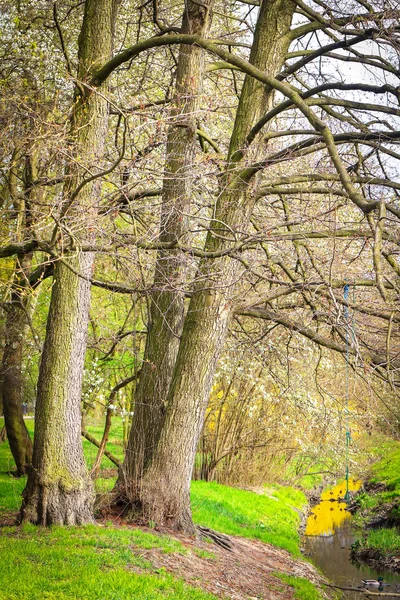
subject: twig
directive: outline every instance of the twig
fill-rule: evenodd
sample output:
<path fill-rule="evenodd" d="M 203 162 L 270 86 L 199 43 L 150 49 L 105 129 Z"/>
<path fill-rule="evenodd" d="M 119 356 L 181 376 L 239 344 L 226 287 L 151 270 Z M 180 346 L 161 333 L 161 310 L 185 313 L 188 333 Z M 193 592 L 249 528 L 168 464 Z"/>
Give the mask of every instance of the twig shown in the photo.
<path fill-rule="evenodd" d="M 97 440 L 86 431 L 83 428 L 81 431 L 82 436 L 94 445 L 99 448 L 101 443 Z M 121 466 L 121 462 L 110 452 L 106 450 L 104 452 L 105 456 L 119 468 Z"/>

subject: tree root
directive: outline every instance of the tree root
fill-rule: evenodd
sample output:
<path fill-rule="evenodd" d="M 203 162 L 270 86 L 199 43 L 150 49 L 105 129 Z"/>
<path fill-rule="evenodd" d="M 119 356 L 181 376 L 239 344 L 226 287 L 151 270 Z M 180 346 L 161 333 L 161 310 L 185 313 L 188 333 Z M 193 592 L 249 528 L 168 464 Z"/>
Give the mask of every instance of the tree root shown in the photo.
<path fill-rule="evenodd" d="M 215 531 L 209 528 L 201 526 L 197 526 L 197 530 L 202 538 L 206 539 L 210 539 L 217 545 L 229 551 L 233 551 L 233 544 L 230 538 L 226 535 Z"/>

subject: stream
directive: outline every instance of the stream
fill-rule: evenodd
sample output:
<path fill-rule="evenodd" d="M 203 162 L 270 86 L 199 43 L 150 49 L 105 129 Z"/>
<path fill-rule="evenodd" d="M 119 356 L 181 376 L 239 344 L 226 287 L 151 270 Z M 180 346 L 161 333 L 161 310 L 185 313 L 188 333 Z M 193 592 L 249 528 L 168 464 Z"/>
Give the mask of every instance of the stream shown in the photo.
<path fill-rule="evenodd" d="M 320 503 L 313 508 L 308 519 L 303 539 L 303 546 L 304 552 L 332 583 L 339 586 L 365 589 L 362 585 L 362 579 L 369 579 L 375 580 L 383 576 L 385 584 L 383 592 L 385 600 L 399 600 L 395 596 L 391 596 L 389 592 L 400 593 L 400 575 L 394 573 L 377 571 L 365 565 L 357 565 L 350 560 L 350 551 L 352 543 L 359 537 L 359 533 L 352 530 L 351 515 L 346 509 L 346 504 L 340 500 L 344 495 L 346 484 L 342 483 L 322 494 Z M 365 596 L 358 592 L 348 591 L 343 593 L 343 597 L 347 600 L 362 600 Z M 356 491 L 361 485 L 360 481 L 350 480 L 349 485 L 349 491 Z M 370 587 L 370 591 L 378 592 L 377 587 Z"/>

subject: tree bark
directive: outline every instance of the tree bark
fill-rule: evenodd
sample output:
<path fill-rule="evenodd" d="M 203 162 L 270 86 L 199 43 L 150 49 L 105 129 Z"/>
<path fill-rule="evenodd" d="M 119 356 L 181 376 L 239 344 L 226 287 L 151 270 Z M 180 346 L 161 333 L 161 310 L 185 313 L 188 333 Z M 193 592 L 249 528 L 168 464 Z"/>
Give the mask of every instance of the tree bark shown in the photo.
<path fill-rule="evenodd" d="M 134 413 L 126 455 L 117 485 L 118 494 L 131 501 L 136 499 L 141 477 L 151 463 L 165 416 L 165 404 L 178 350 L 184 319 L 185 285 L 188 273 L 187 256 L 177 251 L 160 251 L 157 257 L 154 280 L 149 312 L 148 332 L 140 379 L 136 390 Z M 160 231 L 160 242 L 172 243 L 184 240 L 188 230 L 188 216 L 191 205 L 193 180 L 192 173 L 197 142 L 196 121 L 205 70 L 204 50 L 196 46 L 181 45 L 179 53 L 174 104 L 167 140 L 162 200 Z M 207 37 L 211 22 L 211 0 L 200 3 L 187 0 L 183 17 L 182 32 Z"/>
<path fill-rule="evenodd" d="M 30 277 L 32 273 L 32 251 L 17 255 L 9 303 L 4 305 L 6 313 L 5 344 L 0 370 L 0 392 L 3 402 L 3 410 L 9 445 L 15 462 L 17 477 L 26 474 L 31 464 L 32 456 L 32 443 L 23 416 L 23 380 L 22 369 L 24 344 L 29 315 L 29 294 L 31 286 Z M 31 203 L 40 199 L 40 195 L 32 188 L 32 182 L 37 178 L 37 158 L 36 153 L 25 157 L 24 178 L 25 190 L 23 195 L 19 195 L 17 182 L 20 176 L 17 172 L 17 164 L 23 157 L 21 151 L 15 151 L 13 163 L 10 168 L 9 181 L 9 188 L 10 200 L 17 212 L 17 238 L 20 242 L 26 234 L 31 235 L 33 220 L 30 208 Z M 38 286 L 41 276 L 33 283 L 33 287 Z"/>
<path fill-rule="evenodd" d="M 232 310 L 234 294 L 240 274 L 240 263 L 227 256 L 213 261 L 202 260 L 199 269 L 201 283 L 193 293 L 184 327 L 175 367 L 167 399 L 167 410 L 164 424 L 152 463 L 141 482 L 140 498 L 144 515 L 158 524 L 166 524 L 193 534 L 194 530 L 190 506 L 190 483 L 198 441 L 201 432 L 216 365 L 225 339 Z M 246 155 L 245 140 L 251 128 L 271 102 L 274 93 L 250 77 L 245 77 L 230 146 L 230 158 L 226 175 L 225 190 L 218 201 L 215 220 L 207 237 L 206 246 L 207 251 L 222 250 L 231 246 L 236 240 L 228 241 L 232 231 L 245 231 L 252 211 L 254 199 L 247 186 L 236 176 L 238 161 Z M 260 9 L 250 60 L 252 64 L 268 73 L 276 74 L 282 66 L 290 41 L 288 34 L 295 6 L 291 0 L 264 0 Z M 258 151 L 250 148 L 253 160 Z"/>
<path fill-rule="evenodd" d="M 84 460 L 81 439 L 81 391 L 90 303 L 90 281 L 94 260 L 94 253 L 82 253 L 78 250 L 75 255 L 66 256 L 56 263 L 44 348 L 39 373 L 32 468 L 23 495 L 21 519 L 42 525 L 61 524 L 79 524 L 92 521 L 94 496 L 93 485 Z M 88 173 L 97 173 L 102 162 L 108 123 L 108 102 L 104 95 L 85 87 L 85 82 L 99 65 L 111 56 L 116 10 L 116 0 L 87 0 L 79 42 L 78 88 L 72 114 L 70 138 L 76 149 L 76 162 L 69 165 L 69 180 L 64 189 L 64 203 L 61 209 L 60 221 L 67 235 L 73 230 L 75 241 L 92 240 L 101 186 L 100 178 L 84 181 Z M 84 164 L 85 170 L 78 166 Z"/>
<path fill-rule="evenodd" d="M 25 339 L 24 332 L 26 328 L 26 313 L 27 309 L 26 302 L 15 295 L 7 308 L 7 313 L 5 333 L 5 344 L 0 373 L 3 402 L 3 409 L 6 429 L 11 452 L 15 462 L 18 476 L 26 474 L 32 459 L 32 443 L 24 421 L 22 409 L 23 393 L 22 360 Z"/>

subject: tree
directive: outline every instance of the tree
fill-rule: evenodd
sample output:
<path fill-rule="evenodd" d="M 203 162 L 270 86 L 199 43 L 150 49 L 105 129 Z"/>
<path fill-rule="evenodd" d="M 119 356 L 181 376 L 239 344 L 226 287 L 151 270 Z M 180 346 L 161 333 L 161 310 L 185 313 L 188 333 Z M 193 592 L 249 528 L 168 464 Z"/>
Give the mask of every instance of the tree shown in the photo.
<path fill-rule="evenodd" d="M 149 309 L 146 344 L 140 378 L 135 395 L 135 408 L 126 455 L 117 486 L 118 494 L 132 501 L 136 499 L 141 479 L 151 462 L 163 424 L 166 399 L 177 354 L 183 326 L 188 268 L 185 255 L 179 251 L 161 250 L 157 254 L 152 295 Z M 188 240 L 188 216 L 191 210 L 193 187 L 191 173 L 196 152 L 198 126 L 196 122 L 205 69 L 204 51 L 200 47 L 181 45 L 177 67 L 175 96 L 173 100 L 167 136 L 159 239 L 161 244 L 174 245 Z M 199 5 L 188 0 L 185 7 L 181 29 L 183 33 L 206 37 L 210 26 L 212 8 L 208 1 Z"/>
<path fill-rule="evenodd" d="M 249 192 L 248 183 L 263 169 L 290 156 L 301 156 L 303 149 L 320 144 L 319 149 L 326 147 L 346 194 L 363 213 L 368 215 L 378 204 L 367 202 L 349 175 L 335 144 L 349 140 L 357 142 L 357 133 L 333 137 L 326 123 L 317 116 L 302 96 L 312 96 L 308 91 L 300 94 L 287 84 L 280 84 L 278 80 L 297 70 L 292 67 L 276 79 L 272 76 L 280 71 L 289 44 L 297 35 L 289 30 L 295 6 L 289 3 L 282 6 L 279 2 L 279 17 L 268 20 L 269 29 L 265 34 L 271 46 L 265 43 L 258 45 L 258 36 L 266 26 L 265 15 L 271 10 L 277 9 L 278 4 L 266 2 L 261 7 L 250 61 L 254 68 L 202 41 L 198 42 L 252 75 L 245 79 L 231 141 L 225 186 L 217 203 L 214 223 L 209 231 L 205 248 L 206 255 L 199 267 L 200 283 L 192 294 L 168 396 L 166 417 L 152 464 L 142 480 L 140 498 L 145 515 L 157 522 L 170 522 L 176 527 L 192 531 L 189 503 L 189 486 L 196 448 L 215 368 L 231 315 L 236 283 L 240 276 L 240 264 L 229 256 L 237 240 L 226 240 L 231 232 L 245 231 L 255 203 L 254 195 Z M 265 88 L 257 82 L 269 85 L 283 94 L 289 99 L 279 107 L 297 107 L 315 130 L 317 138 L 312 137 L 273 154 L 263 161 L 259 161 L 256 150 L 252 157 L 251 148 L 256 136 L 278 110 L 273 108 L 261 117 L 262 108 L 269 105 L 263 94 Z M 260 108 L 252 95 L 250 104 L 248 88 L 253 86 L 262 90 Z M 323 51 L 319 49 L 300 61 L 302 65 L 325 53 L 329 53 L 332 47 L 325 47 Z M 286 26 L 286 38 L 271 32 L 271 22 Z M 313 13 L 313 23 L 300 28 L 302 33 L 319 27 L 320 20 Z M 373 33 L 369 32 L 356 35 L 357 41 L 368 39 Z M 347 84 L 335 83 L 326 86 L 342 89 Z M 350 45 L 346 41 L 334 44 L 334 48 Z M 351 108 L 356 107 L 352 101 L 346 101 L 345 106 Z M 370 133 L 371 139 L 378 139 L 380 134 Z M 217 280 L 223 281 L 223 292 L 219 288 Z M 370 91 L 378 93 L 382 91 L 369 86 Z M 378 261 L 375 259 L 375 269 L 379 276 Z M 288 45 L 279 46 L 283 37 Z M 249 163 L 240 164 L 244 156 Z M 106 66 L 99 76 L 108 72 Z M 250 145 L 250 152 L 245 147 L 245 142 Z M 333 99 L 326 103 L 338 104 Z M 394 141 L 396 137 L 386 133 Z M 134 51 L 125 53 L 132 56 Z"/>
<path fill-rule="evenodd" d="M 21 514 L 22 520 L 46 525 L 83 523 L 93 520 L 93 488 L 84 460 L 81 441 L 81 390 L 90 300 L 90 283 L 88 279 L 92 271 L 94 255 L 90 252 L 84 254 L 80 250 L 67 254 L 55 264 L 53 286 L 45 341 L 39 374 L 32 467 L 24 493 Z M 74 146 L 74 162 L 69 164 L 69 177 L 64 185 L 63 203 L 60 217 L 65 228 L 75 227 L 75 235 L 92 240 L 101 185 L 98 165 L 102 162 L 107 133 L 108 115 L 108 103 L 104 94 L 94 92 L 88 84 L 93 70 L 111 55 L 116 14 L 116 3 L 112 0 L 87 0 L 79 40 L 79 58 L 78 79 L 71 119 L 70 139 Z M 94 174 L 87 176 L 92 170 L 97 170 Z"/>

